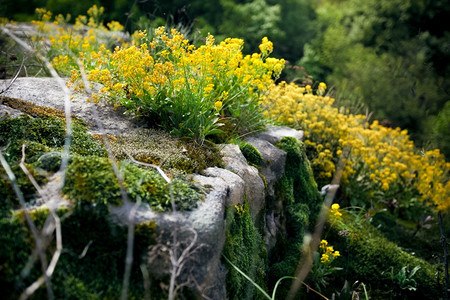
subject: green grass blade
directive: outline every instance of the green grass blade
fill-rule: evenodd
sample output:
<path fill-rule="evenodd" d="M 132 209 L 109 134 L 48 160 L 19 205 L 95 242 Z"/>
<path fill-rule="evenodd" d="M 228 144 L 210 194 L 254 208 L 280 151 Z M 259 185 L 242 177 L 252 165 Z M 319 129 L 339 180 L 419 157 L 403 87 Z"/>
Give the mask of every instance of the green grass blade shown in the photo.
<path fill-rule="evenodd" d="M 260 290 L 263 295 L 269 299 L 272 300 L 272 299 L 261 287 L 248 276 L 236 266 L 225 256 L 223 254 L 223 256 L 228 263 L 233 267 L 240 273 L 248 280 L 259 290 Z"/>
<path fill-rule="evenodd" d="M 284 278 L 285 279 L 295 279 L 295 277 L 289 276 L 285 276 L 283 277 L 282 277 L 277 281 L 273 291 L 272 298 L 270 299 L 274 300 L 275 299 L 276 291 L 278 286 Z"/>

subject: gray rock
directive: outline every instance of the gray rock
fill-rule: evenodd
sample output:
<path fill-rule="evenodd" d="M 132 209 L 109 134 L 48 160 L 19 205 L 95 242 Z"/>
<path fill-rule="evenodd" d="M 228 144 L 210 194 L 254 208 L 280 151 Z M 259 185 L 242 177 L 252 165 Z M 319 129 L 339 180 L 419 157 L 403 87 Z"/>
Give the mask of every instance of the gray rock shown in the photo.
<path fill-rule="evenodd" d="M 98 114 L 98 119 L 102 124 L 106 132 L 113 135 L 127 132 L 131 128 L 138 127 L 132 118 L 124 114 L 124 110 L 114 110 L 111 106 L 101 102 L 94 104 L 87 101 L 87 94 L 72 94 L 73 98 L 70 102 L 72 113 L 87 122 L 92 132 L 100 132 L 96 117 L 92 110 L 92 106 L 96 105 Z M 22 77 L 16 79 L 9 89 L 2 95 L 12 98 L 16 98 L 27 101 L 40 106 L 50 107 L 61 110 L 65 109 L 64 105 L 66 96 L 64 92 L 56 79 L 52 78 L 44 78 Z M 4 86 L 10 80 L 0 80 L 0 86 Z"/>
<path fill-rule="evenodd" d="M 184 212 L 158 213 L 153 211 L 145 204 L 125 203 L 118 207 L 110 207 L 110 216 L 113 221 L 126 225 L 131 221 L 135 224 L 151 221 L 156 221 L 160 244 L 167 250 L 171 247 L 173 233 L 177 232 L 181 251 L 196 239 L 184 270 L 179 276 L 179 280 L 184 281 L 192 275 L 197 284 L 191 286 L 204 298 L 217 299 L 226 299 L 225 281 L 226 269 L 221 263 L 221 255 L 226 236 L 225 206 L 241 204 L 247 199 L 253 221 L 261 226 L 265 227 L 265 236 L 266 248 L 270 251 L 275 244 L 277 237 L 283 233 L 283 203 L 272 201 L 275 199 L 274 184 L 285 172 L 286 153 L 273 145 L 286 135 L 302 140 L 303 132 L 284 127 L 269 127 L 267 131 L 248 137 L 245 141 L 257 148 L 263 158 L 263 164 L 259 170 L 249 165 L 237 145 L 224 145 L 221 150 L 226 170 L 217 167 L 204 170 L 202 175 L 194 174 L 192 179 L 202 185 L 208 192 L 206 197 L 195 210 Z M 64 93 L 54 78 L 18 78 L 4 96 L 22 99 L 38 105 L 64 110 Z M 136 122 L 121 111 L 114 111 L 110 106 L 97 103 L 99 118 L 108 134 L 127 134 L 139 126 Z M 91 104 L 86 102 L 86 95 L 74 95 L 71 105 L 74 114 L 89 123 L 92 131 L 101 130 L 96 123 L 96 116 L 92 113 Z M 171 269 L 166 250 L 166 259 L 152 261 L 148 269 L 154 275 L 161 275 Z M 267 184 L 267 196 L 265 190 L 265 185 L 260 173 L 264 176 Z M 11 111 L 15 114 L 20 112 Z"/>
<path fill-rule="evenodd" d="M 225 205 L 233 205 L 242 204 L 243 202 L 245 190 L 245 183 L 243 179 L 237 174 L 225 169 L 214 167 L 208 168 L 203 171 L 203 174 L 210 177 L 216 177 L 222 179 L 228 187 L 227 191 L 227 195 Z"/>
<path fill-rule="evenodd" d="M 248 137 L 245 141 L 255 147 L 261 154 L 263 158 L 263 164 L 261 169 L 261 173 L 265 178 L 267 186 L 267 190 L 269 197 L 274 198 L 275 194 L 274 186 L 277 181 L 283 176 L 285 169 L 286 156 L 287 156 L 286 152 L 273 146 L 270 142 L 258 138 L 252 137 Z"/>
<path fill-rule="evenodd" d="M 245 183 L 244 189 L 246 198 L 249 204 L 251 216 L 254 221 L 265 205 L 265 188 L 264 183 L 259 174 L 258 169 L 252 166 L 249 166 L 245 158 L 241 152 L 238 145 L 233 145 L 229 144 L 222 147 L 221 152 L 223 155 L 223 161 L 225 165 L 225 168 L 237 174 Z"/>
<path fill-rule="evenodd" d="M 195 277 L 196 285 L 190 287 L 198 291 L 200 295 L 215 299 L 226 299 L 225 280 L 226 269 L 221 265 L 220 257 L 225 240 L 225 203 L 231 201 L 232 189 L 237 188 L 236 183 L 240 181 L 243 189 L 243 182 L 238 176 L 226 170 L 217 168 L 211 168 L 206 173 L 210 176 L 194 175 L 193 180 L 210 189 L 205 200 L 193 211 L 169 213 L 157 213 L 153 211 L 146 205 L 141 205 L 137 207 L 135 203 L 125 203 L 119 207 L 110 206 L 111 220 L 126 225 L 130 219 L 136 224 L 151 221 L 156 222 L 161 243 L 170 244 L 173 238 L 172 232 L 178 232 L 177 238 L 180 244 L 180 253 L 193 241 L 193 237 L 196 233 L 197 238 L 190 254 L 185 262 L 186 266 L 180 274 L 178 280 L 184 281 L 190 276 Z M 152 261 L 149 266 L 149 271 L 156 276 L 161 276 L 171 269 L 170 259 L 166 258 Z"/>
<path fill-rule="evenodd" d="M 277 143 L 281 138 L 286 137 L 293 137 L 298 139 L 299 140 L 303 140 L 304 136 L 304 132 L 300 130 L 296 130 L 292 128 L 280 126 L 267 126 L 267 130 L 259 132 L 253 135 L 254 138 L 265 140 L 273 144 Z"/>
<path fill-rule="evenodd" d="M 11 108 L 5 105 L 2 105 L 0 104 L 0 119 L 7 118 L 17 118 L 24 115 L 24 113 L 19 110 Z M 1 103 L 1 97 L 0 99 L 0 103 Z"/>

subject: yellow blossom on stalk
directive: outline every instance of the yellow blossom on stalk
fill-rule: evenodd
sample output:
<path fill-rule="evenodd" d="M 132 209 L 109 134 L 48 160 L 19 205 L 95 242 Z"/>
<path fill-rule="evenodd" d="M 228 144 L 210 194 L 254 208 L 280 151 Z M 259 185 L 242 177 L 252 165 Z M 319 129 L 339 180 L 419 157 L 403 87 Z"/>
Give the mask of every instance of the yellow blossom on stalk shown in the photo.
<path fill-rule="evenodd" d="M 76 35 L 77 45 L 73 47 L 72 40 L 66 39 L 57 45 L 70 44 L 80 55 L 90 81 L 97 82 L 104 86 L 98 94 L 98 99 L 106 99 L 116 106 L 120 104 L 137 113 L 160 114 L 169 106 L 155 104 L 170 100 L 175 111 L 167 119 L 174 120 L 169 129 L 176 134 L 197 135 L 202 140 L 205 128 L 211 132 L 218 133 L 217 127 L 222 125 L 217 120 L 217 112 L 225 109 L 228 117 L 237 119 L 244 115 L 256 116 L 254 124 L 246 122 L 235 122 L 240 126 L 245 123 L 246 128 L 236 130 L 237 133 L 255 129 L 263 124 L 264 116 L 261 107 L 267 89 L 280 74 L 285 64 L 284 60 L 267 57 L 257 53 L 243 57 L 242 53 L 243 43 L 241 39 L 226 39 L 216 45 L 213 35 L 209 35 L 204 44 L 196 48 L 175 29 L 167 31 L 165 27 L 155 28 L 154 38 L 149 41 L 145 31 L 138 31 L 133 34 L 131 46 L 116 47 L 112 53 L 100 48 L 96 33 L 89 34 L 89 38 Z M 193 109 L 204 110 L 205 118 L 187 122 L 183 118 L 190 116 Z M 80 74 L 71 75 L 70 85 L 76 89 L 83 85 Z M 96 8 L 89 11 L 90 23 L 101 17 L 102 11 Z M 264 38 L 265 51 L 272 51 L 273 44 Z M 78 24 L 87 21 L 79 18 Z M 112 30 L 114 23 L 107 26 Z M 187 128 L 187 126 L 199 126 L 196 128 Z M 100 31 L 107 28 L 99 26 Z M 212 124 L 200 124 L 204 121 Z M 53 45 L 58 44 L 58 38 Z"/>
<path fill-rule="evenodd" d="M 326 84 L 324 82 L 320 82 L 318 87 L 317 94 L 320 96 L 322 96 L 325 92 L 327 88 Z"/>
<path fill-rule="evenodd" d="M 306 84 L 305 89 L 307 93 L 312 93 L 312 89 L 311 85 L 307 85 Z"/>
<path fill-rule="evenodd" d="M 331 207 L 330 214 L 337 218 L 340 218 L 342 215 L 343 214 L 339 212 L 340 206 L 338 203 L 333 203 Z"/>
<path fill-rule="evenodd" d="M 263 56 L 266 57 L 272 53 L 273 51 L 273 43 L 270 41 L 269 41 L 267 37 L 263 37 L 262 39 L 262 43 L 259 46 L 259 48 Z"/>
<path fill-rule="evenodd" d="M 322 254 L 321 258 L 321 262 L 324 263 L 326 263 L 330 261 L 330 258 L 328 254 L 324 253 L 325 254 Z"/>
<path fill-rule="evenodd" d="M 335 251 L 333 247 L 332 246 L 328 246 L 328 244 L 327 240 L 323 240 L 320 242 L 319 249 L 322 254 L 320 259 L 321 263 L 326 264 L 330 263 L 336 258 L 340 256 L 340 252 L 339 251 Z"/>
<path fill-rule="evenodd" d="M 217 101 L 214 103 L 214 107 L 216 111 L 220 111 L 220 108 L 221 110 L 223 104 L 222 101 Z"/>
<path fill-rule="evenodd" d="M 110 31 L 122 31 L 124 30 L 124 26 L 119 23 L 120 22 L 114 21 L 110 21 L 112 22 L 107 23 L 107 26 Z M 144 31 L 145 33 L 145 30 Z"/>

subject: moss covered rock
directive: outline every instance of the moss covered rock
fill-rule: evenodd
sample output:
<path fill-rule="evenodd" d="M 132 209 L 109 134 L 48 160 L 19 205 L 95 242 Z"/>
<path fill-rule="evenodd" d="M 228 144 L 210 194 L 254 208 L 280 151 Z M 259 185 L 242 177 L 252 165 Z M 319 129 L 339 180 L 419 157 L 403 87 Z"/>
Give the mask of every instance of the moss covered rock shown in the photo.
<path fill-rule="evenodd" d="M 66 183 L 63 190 L 69 197 L 79 203 L 84 204 L 93 203 L 105 205 L 110 204 L 115 205 L 119 205 L 122 201 L 119 183 L 114 173 L 110 162 L 108 158 L 93 156 L 74 156 L 71 160 L 67 173 Z M 122 161 L 119 166 L 124 182 L 124 186 L 131 201 L 136 201 L 138 197 L 145 203 L 147 203 L 155 210 L 162 211 L 171 209 L 171 201 L 168 184 L 156 170 L 152 169 L 143 169 L 127 161 Z M 195 208 L 198 201 L 203 197 L 199 190 L 195 188 L 181 178 L 175 178 L 173 182 L 174 199 L 178 210 L 187 210 Z"/>
<path fill-rule="evenodd" d="M 284 137 L 276 145 L 287 153 L 285 175 L 275 184 L 276 195 L 277 201 L 281 201 L 283 207 L 283 211 L 279 212 L 283 219 L 284 229 L 281 233 L 274 248 L 270 254 L 269 261 L 270 268 L 269 275 L 269 283 L 272 288 L 277 280 L 284 276 L 294 276 L 302 251 L 302 242 L 306 231 L 312 231 L 323 201 L 313 177 L 312 171 L 304 149 L 303 143 L 297 139 L 292 137 Z M 279 290 L 279 294 L 281 298 L 285 297 L 290 286 L 290 283 L 285 281 L 281 283 Z"/>
<path fill-rule="evenodd" d="M 332 223 L 330 232 L 332 236 L 330 240 L 341 253 L 346 259 L 337 260 L 343 269 L 341 276 L 345 276 L 350 281 L 363 281 L 370 290 L 371 299 L 439 299 L 443 294 L 443 277 L 438 275 L 438 267 L 427 262 L 404 251 L 394 243 L 388 240 L 375 228 L 368 222 L 357 221 L 354 216 L 344 213 L 342 222 Z M 409 276 L 415 267 L 420 267 L 414 275 Z"/>

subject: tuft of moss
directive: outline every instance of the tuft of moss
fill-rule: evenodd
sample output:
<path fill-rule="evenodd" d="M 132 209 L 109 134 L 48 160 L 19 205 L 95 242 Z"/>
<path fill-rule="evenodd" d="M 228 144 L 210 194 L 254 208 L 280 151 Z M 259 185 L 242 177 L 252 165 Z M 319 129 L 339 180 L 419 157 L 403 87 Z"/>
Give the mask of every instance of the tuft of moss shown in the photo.
<path fill-rule="evenodd" d="M 91 207 L 76 207 L 59 209 L 56 213 L 61 216 L 61 226 L 64 248 L 52 277 L 53 289 L 56 299 L 116 299 L 121 291 L 126 253 L 127 233 L 127 227 L 117 225 L 111 222 L 108 213 L 101 206 Z M 24 219 L 23 212 L 17 212 L 13 216 L 0 219 L 0 229 L 2 233 L 0 237 L 0 288 L 3 292 L 2 299 L 17 299 L 24 289 L 40 276 L 42 272 L 39 264 L 34 264 L 30 272 L 26 277 L 21 277 L 21 271 L 28 261 L 34 247 L 34 241 Z M 140 270 L 140 265 L 148 250 L 148 246 L 155 243 L 156 229 L 156 223 L 152 221 L 139 224 L 135 226 L 134 253 L 134 262 L 131 274 L 129 299 L 143 299 L 142 274 Z M 36 209 L 30 211 L 30 215 L 37 225 L 38 229 L 42 228 L 49 213 L 49 209 Z M 45 286 L 40 288 L 32 297 L 39 299 L 46 298 Z M 52 253 L 55 246 L 55 240 L 47 247 Z"/>
<path fill-rule="evenodd" d="M 121 202 L 121 197 L 119 183 L 112 169 L 111 164 L 108 158 L 93 156 L 74 156 L 72 159 L 67 171 L 66 183 L 63 190 L 70 198 L 81 204 L 94 203 L 104 205 L 110 204 L 118 206 Z M 171 201 L 168 185 L 157 171 L 152 169 L 143 169 L 126 161 L 120 162 L 120 171 L 124 180 L 124 185 L 131 201 L 135 200 L 139 197 L 144 203 L 149 203 L 153 210 L 162 211 L 166 211 L 171 209 Z M 203 197 L 197 188 L 180 178 L 175 178 L 172 182 L 173 191 L 176 205 L 178 210 L 189 210 L 194 208 Z"/>
<path fill-rule="evenodd" d="M 71 152 L 81 155 L 85 156 L 90 155 L 94 155 L 106 157 L 107 155 L 105 148 L 104 149 L 103 144 L 94 137 L 87 133 L 88 129 L 85 123 L 80 121 L 74 121 L 72 125 L 72 135 Z"/>
<path fill-rule="evenodd" d="M 53 117 L 35 118 L 26 116 L 12 119 L 9 118 L 0 120 L 0 128 L 2 129 L 0 132 L 0 146 L 5 146 L 9 143 L 13 143 L 18 140 L 21 140 L 35 142 L 53 148 L 59 148 L 63 146 L 65 136 L 64 123 L 59 119 Z"/>
<path fill-rule="evenodd" d="M 10 163 L 19 161 L 22 156 L 21 148 L 23 143 L 27 144 L 27 149 L 30 145 L 33 149 L 29 149 L 27 154 L 32 159 L 35 154 L 41 154 L 48 151 L 61 151 L 65 141 L 65 124 L 63 120 L 53 117 L 48 117 L 34 118 L 27 116 L 17 118 L 0 120 L 0 147 L 6 147 L 6 157 Z M 106 153 L 101 143 L 88 134 L 86 125 L 80 121 L 74 121 L 73 126 L 71 149 L 72 152 L 82 155 L 91 155 L 106 156 Z"/>
<path fill-rule="evenodd" d="M 20 278 L 20 272 L 25 265 L 31 252 L 31 246 L 28 242 L 27 234 L 24 224 L 14 219 L 3 217 L 5 218 L 0 218 L 0 232 L 2 233 L 0 236 L 0 288 L 3 292 L 2 296 L 6 299 L 18 299 L 21 291 L 15 284 Z"/>
<path fill-rule="evenodd" d="M 305 148 L 304 143 L 292 137 L 284 137 L 277 143 L 277 147 L 283 150 L 287 153 L 285 175 L 289 180 L 292 185 L 293 196 L 296 203 L 303 203 L 308 206 L 310 213 L 310 219 L 313 225 L 323 202 L 322 196 L 319 193 L 317 184 L 314 179 L 311 166 L 305 152 Z"/>
<path fill-rule="evenodd" d="M 239 144 L 239 148 L 249 164 L 256 166 L 261 166 L 263 161 L 263 158 L 260 152 L 252 145 L 246 142 L 242 142 Z"/>
<path fill-rule="evenodd" d="M 207 141 L 202 145 L 195 142 L 191 139 L 181 139 L 180 146 L 184 147 L 187 151 L 188 161 L 181 162 L 179 166 L 181 169 L 186 170 L 187 173 L 199 173 L 206 168 L 215 166 L 220 167 L 225 167 L 222 161 L 222 157 L 219 150 L 216 145 Z"/>
<path fill-rule="evenodd" d="M 55 117 L 60 119 L 64 119 L 65 115 L 64 111 L 48 107 L 36 105 L 30 102 L 15 98 L 12 98 L 4 96 L 0 96 L 0 104 L 2 104 L 21 111 L 33 117 Z"/>
<path fill-rule="evenodd" d="M 78 156 L 74 156 L 71 161 L 66 174 L 66 180 L 63 192 L 78 203 L 83 204 L 90 203 L 105 204 L 113 204 L 117 205 L 121 203 L 121 198 L 119 185 L 108 159 L 94 156 L 86 157 Z"/>
<path fill-rule="evenodd" d="M 12 184 L 3 167 L 0 166 L 0 199 L 2 199 L 0 202 L 0 217 L 6 215 L 10 214 L 11 210 L 15 210 L 20 208 L 19 202 L 13 188 Z M 25 199 L 26 203 L 33 204 L 35 199 L 36 193 L 36 189 L 22 170 L 18 164 L 10 166 L 12 171 L 16 177 L 16 181 Z M 34 165 L 25 164 L 27 168 L 36 181 L 41 185 L 45 184 L 48 179 L 37 171 L 39 170 L 32 166 Z"/>
<path fill-rule="evenodd" d="M 265 289 L 266 283 L 266 276 L 265 272 L 267 268 L 267 253 L 264 247 L 264 241 L 258 230 L 254 225 L 251 218 L 248 204 L 246 200 L 243 206 L 239 205 L 228 208 L 226 212 L 226 221 L 227 225 L 226 240 L 223 251 L 223 255 L 227 257 L 231 262 L 251 278 L 259 285 Z M 253 284 L 252 284 L 231 266 L 225 260 L 223 264 L 228 265 L 228 271 L 226 281 L 228 295 L 228 299 L 264 299 L 263 295 L 257 291 Z"/>

